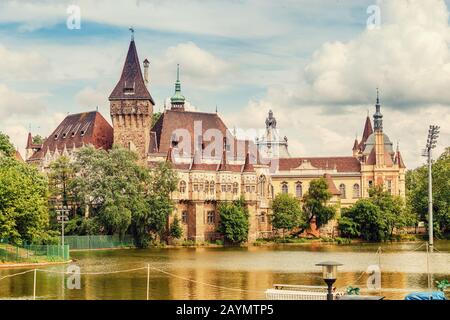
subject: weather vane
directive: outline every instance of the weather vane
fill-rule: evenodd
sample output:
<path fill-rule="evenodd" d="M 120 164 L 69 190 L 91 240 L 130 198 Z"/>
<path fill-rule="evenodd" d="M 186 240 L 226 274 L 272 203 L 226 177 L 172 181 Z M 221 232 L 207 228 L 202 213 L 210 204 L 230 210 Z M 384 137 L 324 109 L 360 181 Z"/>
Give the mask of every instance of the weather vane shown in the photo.
<path fill-rule="evenodd" d="M 128 29 L 131 31 L 131 40 L 134 41 L 134 31 L 135 31 L 133 27 L 132 26 Z"/>

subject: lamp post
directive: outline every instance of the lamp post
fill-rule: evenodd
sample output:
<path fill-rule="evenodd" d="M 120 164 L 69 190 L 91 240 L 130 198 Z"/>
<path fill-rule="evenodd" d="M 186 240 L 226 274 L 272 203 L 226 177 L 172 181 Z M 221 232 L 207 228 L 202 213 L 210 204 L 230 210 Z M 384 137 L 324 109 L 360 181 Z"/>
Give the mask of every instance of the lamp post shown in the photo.
<path fill-rule="evenodd" d="M 427 157 L 428 165 L 428 213 L 429 217 L 428 218 L 429 244 L 430 252 L 433 252 L 433 210 L 432 187 L 432 149 L 436 148 L 437 139 L 439 136 L 439 132 L 440 127 L 436 125 L 430 125 L 426 147 L 424 155 Z"/>
<path fill-rule="evenodd" d="M 332 286 L 336 280 L 337 278 L 337 267 L 342 265 L 341 263 L 329 261 L 328 261 L 316 264 L 316 266 L 322 266 L 323 275 L 323 279 L 325 283 L 326 283 L 328 287 L 327 300 L 333 300 Z"/>

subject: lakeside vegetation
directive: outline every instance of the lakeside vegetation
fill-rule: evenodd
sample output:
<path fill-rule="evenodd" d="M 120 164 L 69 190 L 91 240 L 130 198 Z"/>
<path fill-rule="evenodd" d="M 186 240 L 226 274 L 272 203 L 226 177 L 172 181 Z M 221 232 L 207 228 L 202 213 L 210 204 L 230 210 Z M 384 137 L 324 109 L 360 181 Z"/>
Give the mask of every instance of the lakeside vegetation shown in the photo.
<path fill-rule="evenodd" d="M 140 164 L 135 153 L 115 146 L 108 151 L 85 147 L 77 151 L 73 160 L 63 156 L 51 164 L 48 174 L 44 174 L 32 166 L 14 159 L 15 151 L 7 136 L 0 133 L 0 238 L 5 238 L 17 245 L 28 243 L 41 244 L 58 244 L 60 225 L 56 223 L 55 204 L 71 206 L 70 219 L 66 226 L 66 235 L 131 235 L 136 246 L 140 248 L 167 243 L 172 239 L 183 239 L 183 231 L 178 217 L 169 223 L 174 204 L 169 195 L 176 190 L 178 180 L 176 173 L 168 163 L 161 163 L 149 169 Z M 313 180 L 302 201 L 288 194 L 279 194 L 273 199 L 271 223 L 282 235 L 278 238 L 257 240 L 256 245 L 268 243 L 306 243 L 315 241 L 345 244 L 353 241 L 395 241 L 415 238 L 415 236 L 401 235 L 397 231 L 405 227 L 417 226 L 418 221 L 427 221 L 427 172 L 425 166 L 407 172 L 407 202 L 378 188 L 370 189 L 370 198 L 358 200 L 352 207 L 343 209 L 339 218 L 340 237 L 309 240 L 299 237 L 314 223 L 319 228 L 337 216 L 337 207 L 330 205 L 331 196 L 325 179 Z M 433 178 L 435 222 L 434 229 L 437 237 L 444 239 L 450 232 L 450 155 L 448 150 L 433 163 Z M 219 231 L 225 238 L 211 244 L 215 245 L 238 245 L 247 242 L 249 227 L 249 212 L 241 199 L 232 203 L 219 204 Z M 188 246 L 194 245 L 189 241 L 181 241 L 179 245 Z"/>

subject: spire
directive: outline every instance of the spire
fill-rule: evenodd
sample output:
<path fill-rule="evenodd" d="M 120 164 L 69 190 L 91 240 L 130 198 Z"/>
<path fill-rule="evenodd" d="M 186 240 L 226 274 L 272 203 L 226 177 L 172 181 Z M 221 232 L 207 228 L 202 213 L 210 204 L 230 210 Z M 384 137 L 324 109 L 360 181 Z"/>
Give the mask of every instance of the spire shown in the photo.
<path fill-rule="evenodd" d="M 251 153 L 247 152 L 244 165 L 243 164 L 242 172 L 253 172 L 255 171 L 252 163 L 250 163 L 250 154 Z"/>
<path fill-rule="evenodd" d="M 126 100 L 131 99 L 146 100 L 150 100 L 154 106 L 154 102 L 147 88 L 143 77 L 135 43 L 133 33 L 132 31 L 132 37 L 120 79 L 111 94 L 108 100 Z"/>
<path fill-rule="evenodd" d="M 395 165 L 396 163 L 399 167 L 400 168 L 406 168 L 406 167 L 402 158 L 399 148 L 399 143 L 397 143 L 397 146 L 395 158 Z"/>
<path fill-rule="evenodd" d="M 32 135 L 30 131 L 28 134 L 26 149 L 31 149 L 32 147 L 33 141 L 32 139 Z"/>
<path fill-rule="evenodd" d="M 223 152 L 221 161 L 218 167 L 218 171 L 230 171 L 228 170 L 229 168 L 227 162 L 227 152 L 226 145 L 227 147 L 226 138 L 225 136 L 223 139 Z"/>
<path fill-rule="evenodd" d="M 175 93 L 172 97 L 171 99 L 172 109 L 180 110 L 184 111 L 185 98 L 181 93 L 180 71 L 180 67 L 178 63 L 177 65 L 177 79 L 175 83 Z"/>
<path fill-rule="evenodd" d="M 375 131 L 382 131 L 383 127 L 382 122 L 383 115 L 382 115 L 380 110 L 381 108 L 379 96 L 379 90 L 377 87 L 376 111 L 374 115 L 374 127 Z"/>
<path fill-rule="evenodd" d="M 355 138 L 354 145 L 352 150 L 354 151 L 358 150 L 359 146 L 358 140 L 359 139 Z"/>

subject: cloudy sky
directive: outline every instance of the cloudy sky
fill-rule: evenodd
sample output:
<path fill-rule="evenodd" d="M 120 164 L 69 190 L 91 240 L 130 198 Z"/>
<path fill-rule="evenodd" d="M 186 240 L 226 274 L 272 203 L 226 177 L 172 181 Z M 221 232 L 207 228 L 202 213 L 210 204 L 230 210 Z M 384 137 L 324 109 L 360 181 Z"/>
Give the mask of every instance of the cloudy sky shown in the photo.
<path fill-rule="evenodd" d="M 425 161 L 420 155 L 425 143 L 429 124 L 439 124 L 441 128 L 437 154 L 450 144 L 450 53 L 449 0 L 227 0 L 96 0 L 1 0 L 0 5 L 0 131 L 6 132 L 22 153 L 28 130 L 46 137 L 67 114 L 99 109 L 109 121 L 108 96 L 119 78 L 130 39 L 129 26 L 134 26 L 136 43 L 141 60 L 150 59 L 150 90 L 160 111 L 167 98 L 172 95 L 177 63 L 181 65 L 182 91 L 189 101 L 199 111 L 214 112 L 216 107 L 230 128 L 258 129 L 264 126 L 264 120 L 269 109 L 273 110 L 282 134 L 288 136 L 291 155 L 303 156 L 350 155 L 355 136 L 361 137 L 365 116 L 374 113 L 376 87 L 380 88 L 385 131 L 395 144 L 399 143 L 407 166 L 412 169 Z M 67 28 L 68 6 L 75 4 L 81 9 L 81 29 Z M 379 7 L 379 19 L 373 19 L 373 4 Z M 374 29 L 373 21 L 380 25 Z"/>

